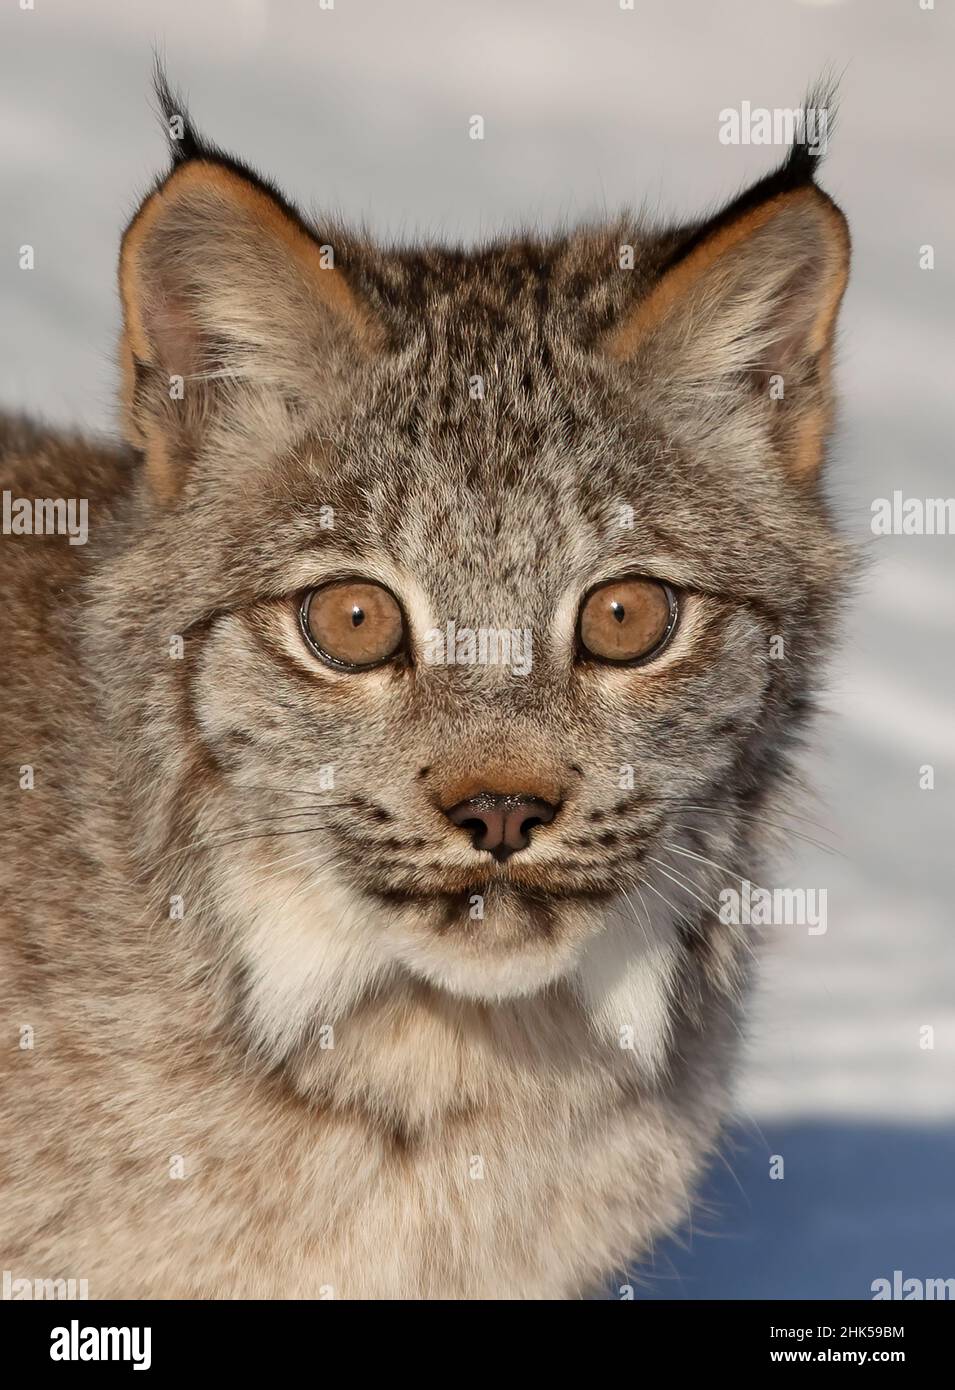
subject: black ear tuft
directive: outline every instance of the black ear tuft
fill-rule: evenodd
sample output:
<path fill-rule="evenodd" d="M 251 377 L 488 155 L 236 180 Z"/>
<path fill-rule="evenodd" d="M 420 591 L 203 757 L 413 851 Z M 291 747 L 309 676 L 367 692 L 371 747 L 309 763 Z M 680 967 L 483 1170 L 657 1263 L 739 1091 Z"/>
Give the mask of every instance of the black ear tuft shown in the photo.
<path fill-rule="evenodd" d="M 157 54 L 154 59 L 153 86 L 161 120 L 166 134 L 171 160 L 169 174 L 190 161 L 203 161 L 216 164 L 234 173 L 276 201 L 286 214 L 310 236 L 315 235 L 297 207 L 287 199 L 274 182 L 199 133 L 189 118 L 185 100 L 179 90 L 170 86 L 161 57 Z"/>
<path fill-rule="evenodd" d="M 787 156 L 780 166 L 746 189 L 715 215 L 692 227 L 689 236 L 681 240 L 669 263 L 674 264 L 681 260 L 721 226 L 728 225 L 758 206 L 782 194 L 793 192 L 800 188 L 814 186 L 816 175 L 824 157 L 825 147 L 805 141 L 796 141 L 790 146 Z M 834 127 L 837 108 L 837 79 L 828 73 L 809 87 L 804 100 L 803 111 L 825 112 L 825 133 L 827 142 Z"/>
<path fill-rule="evenodd" d="M 161 58 L 157 55 L 154 62 L 153 87 L 169 148 L 173 168 L 190 160 L 208 157 L 212 150 L 191 124 L 184 100 L 178 90 L 174 90 L 170 85 L 163 66 Z"/>
<path fill-rule="evenodd" d="M 780 193 L 812 183 L 825 155 L 825 147 L 814 146 L 808 141 L 796 141 L 790 148 L 787 158 L 777 171 L 769 176 L 769 181 L 778 180 Z M 838 85 L 837 79 L 832 74 L 828 74 L 811 85 L 804 97 L 803 111 L 825 112 L 826 126 L 826 141 L 831 136 L 836 122 Z"/>

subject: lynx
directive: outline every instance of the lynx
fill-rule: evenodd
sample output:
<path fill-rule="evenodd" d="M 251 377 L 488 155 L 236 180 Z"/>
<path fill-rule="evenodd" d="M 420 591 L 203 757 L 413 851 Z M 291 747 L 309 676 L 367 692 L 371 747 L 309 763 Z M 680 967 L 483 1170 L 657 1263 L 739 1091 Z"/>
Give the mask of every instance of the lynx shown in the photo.
<path fill-rule="evenodd" d="M 59 534 L 2 535 L 2 850 L 0 876 L 0 1267 L 49 1278 L 83 1277 L 93 1298 L 567 1299 L 598 1293 L 682 1221 L 726 1119 L 756 940 L 752 928 L 720 919 L 719 892 L 758 878 L 793 798 L 793 757 L 812 713 L 850 564 L 821 480 L 833 409 L 832 352 L 850 252 L 845 217 L 816 183 L 818 158 L 805 145 L 722 210 L 688 225 L 652 225 L 633 215 L 552 235 L 521 234 L 469 249 L 378 245 L 340 225 L 310 223 L 270 184 L 184 123 L 168 168 L 121 238 L 123 444 L 82 440 L 9 418 L 0 425 L 0 486 L 12 495 L 87 502 L 88 543 Z M 527 633 L 529 661 L 426 660 L 427 633 Z M 161 83 L 167 119 L 182 108 Z"/>

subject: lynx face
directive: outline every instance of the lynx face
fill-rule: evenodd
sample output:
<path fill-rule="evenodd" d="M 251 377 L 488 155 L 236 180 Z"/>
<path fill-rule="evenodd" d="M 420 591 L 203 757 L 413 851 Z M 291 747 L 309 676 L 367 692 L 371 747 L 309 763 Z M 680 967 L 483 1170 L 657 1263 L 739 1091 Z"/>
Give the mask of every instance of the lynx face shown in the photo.
<path fill-rule="evenodd" d="M 740 944 L 710 910 L 715 884 L 736 872 L 741 831 L 772 795 L 809 702 L 845 562 L 816 483 L 830 407 L 827 361 L 848 258 L 844 221 L 799 155 L 709 225 L 654 233 L 627 222 L 548 241 L 522 240 L 472 252 L 382 251 L 340 232 L 314 230 L 254 175 L 190 138 L 127 232 L 122 255 L 128 431 L 146 454 L 140 522 L 98 597 L 123 674 L 116 717 L 127 722 L 143 864 L 163 893 L 181 892 L 229 945 L 252 1032 L 281 1051 L 312 1025 L 399 979 L 490 1002 L 566 985 L 594 1012 L 636 965 L 659 993 L 673 989 L 690 954 L 729 975 Z M 163 659 L 179 636 L 186 660 Z"/>

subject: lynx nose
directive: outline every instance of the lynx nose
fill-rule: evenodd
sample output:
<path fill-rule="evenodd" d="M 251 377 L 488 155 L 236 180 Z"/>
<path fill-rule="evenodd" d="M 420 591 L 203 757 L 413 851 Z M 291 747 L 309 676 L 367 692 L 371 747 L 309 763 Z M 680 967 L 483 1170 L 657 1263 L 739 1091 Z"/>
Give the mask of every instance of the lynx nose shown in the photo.
<path fill-rule="evenodd" d="M 473 832 L 474 848 L 490 851 L 500 862 L 530 844 L 530 832 L 535 826 L 547 824 L 552 821 L 558 808 L 552 804 L 529 794 L 506 795 L 483 792 L 470 799 L 460 802 L 445 812 L 454 825 Z"/>

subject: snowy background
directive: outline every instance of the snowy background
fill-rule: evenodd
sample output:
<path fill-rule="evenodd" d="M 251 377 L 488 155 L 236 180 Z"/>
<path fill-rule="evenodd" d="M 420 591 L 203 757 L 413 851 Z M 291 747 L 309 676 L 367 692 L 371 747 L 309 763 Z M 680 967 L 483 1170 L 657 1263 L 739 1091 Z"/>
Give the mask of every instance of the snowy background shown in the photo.
<path fill-rule="evenodd" d="M 916 1278 L 955 1277 L 955 939 L 951 895 L 955 798 L 955 537 L 871 537 L 870 502 L 895 490 L 920 498 L 955 494 L 952 448 L 955 171 L 954 29 L 950 5 L 924 10 L 912 0 L 637 0 L 631 12 L 611 0 L 337 0 L 330 12 L 313 0 L 37 0 L 31 11 L 5 0 L 0 11 L 0 404 L 103 430 L 114 424 L 115 260 L 119 231 L 165 157 L 147 95 L 152 45 L 164 47 L 171 78 L 185 89 L 200 128 L 272 174 L 295 199 L 395 236 L 477 237 L 521 222 L 575 219 L 633 202 L 673 213 L 697 213 L 775 163 L 778 151 L 721 145 L 718 114 L 724 107 L 797 105 L 809 81 L 830 67 L 842 74 L 841 114 L 822 181 L 848 212 L 854 235 L 854 272 L 843 315 L 843 422 L 830 480 L 846 528 L 870 561 L 832 688 L 829 717 L 810 770 L 820 793 L 804 830 L 825 849 L 795 840 L 784 881 L 829 890 L 828 934 L 780 928 L 765 963 L 740 1090 L 738 1133 L 689 1228 L 639 1273 L 643 1297 L 868 1297 L 871 1281 L 899 1269 Z M 36 270 L 18 270 L 18 247 L 35 246 Z M 486 140 L 468 139 L 468 118 L 484 115 Z M 935 246 L 935 270 L 919 269 L 919 247 Z M 769 1180 L 770 1154 L 785 1158 L 785 1179 Z M 919 790 L 919 767 L 934 766 L 935 790 Z M 934 1049 L 919 1047 L 924 1025 L 934 1028 Z"/>

